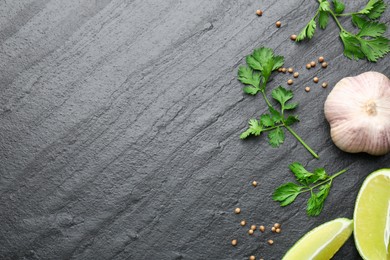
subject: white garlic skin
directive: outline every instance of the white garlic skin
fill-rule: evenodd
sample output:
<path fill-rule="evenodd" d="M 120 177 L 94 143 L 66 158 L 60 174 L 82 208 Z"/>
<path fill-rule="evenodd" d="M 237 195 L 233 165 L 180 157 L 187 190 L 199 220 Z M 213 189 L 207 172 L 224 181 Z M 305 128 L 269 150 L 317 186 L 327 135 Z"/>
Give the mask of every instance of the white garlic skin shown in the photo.
<path fill-rule="evenodd" d="M 328 96 L 324 106 L 325 116 L 330 124 L 331 130 L 331 137 L 335 145 L 343 151 L 352 153 L 365 152 L 372 155 L 383 155 L 390 152 L 390 82 L 389 78 L 382 74 L 377 72 L 366 72 L 354 77 L 346 77 L 339 81 Z"/>

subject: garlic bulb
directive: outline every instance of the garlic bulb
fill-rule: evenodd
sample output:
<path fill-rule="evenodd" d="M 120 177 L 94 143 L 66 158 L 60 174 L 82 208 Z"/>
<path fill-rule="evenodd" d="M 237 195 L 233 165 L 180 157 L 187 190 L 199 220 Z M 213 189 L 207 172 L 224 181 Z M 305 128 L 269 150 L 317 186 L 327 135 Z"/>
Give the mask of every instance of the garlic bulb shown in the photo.
<path fill-rule="evenodd" d="M 381 73 L 369 71 L 354 77 L 346 77 L 339 81 L 328 96 L 324 108 L 326 118 L 330 124 L 331 130 L 331 137 L 336 146 L 344 151 L 352 153 L 365 152 L 374 155 L 382 155 L 390 152 L 390 79 Z"/>

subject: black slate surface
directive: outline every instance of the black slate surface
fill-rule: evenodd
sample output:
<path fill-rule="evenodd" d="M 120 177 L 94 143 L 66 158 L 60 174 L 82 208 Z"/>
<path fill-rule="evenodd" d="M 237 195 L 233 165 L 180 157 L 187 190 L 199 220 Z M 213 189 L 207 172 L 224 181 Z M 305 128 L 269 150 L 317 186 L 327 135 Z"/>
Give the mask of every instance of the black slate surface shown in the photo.
<path fill-rule="evenodd" d="M 265 259 L 280 259 L 299 237 L 318 225 L 338 217 L 352 218 L 354 202 L 359 188 L 366 175 L 377 169 L 390 166 L 389 156 L 374 157 L 363 154 L 347 154 L 337 149 L 330 140 L 329 127 L 323 115 L 323 103 L 336 82 L 342 78 L 373 70 L 389 75 L 389 56 L 375 63 L 350 61 L 343 56 L 336 26 L 332 21 L 326 31 L 319 31 L 311 42 L 299 44 L 292 43 L 288 37 L 302 28 L 317 8 L 316 1 L 228 1 L 68 0 L 0 0 L 0 259 L 247 259 L 252 254 Z M 238 137 L 249 119 L 266 111 L 266 106 L 259 98 L 244 95 L 236 78 L 238 65 L 245 63 L 243 57 L 261 45 L 273 48 L 277 54 L 285 56 L 287 68 L 292 65 L 301 75 L 290 88 L 294 90 L 301 122 L 293 127 L 321 156 L 317 161 L 287 133 L 286 143 L 278 150 L 269 146 L 265 137 L 241 141 Z M 291 206 L 283 208 L 271 200 L 272 191 L 283 182 L 293 179 L 288 170 L 288 163 L 299 160 L 310 169 L 323 166 L 332 173 L 348 167 L 348 172 L 336 179 L 322 214 L 314 219 L 305 215 L 305 198 L 300 198 Z M 277 235 L 269 232 L 251 237 L 238 224 L 242 218 L 249 223 L 271 225 L 276 222 L 282 223 L 282 233 Z M 360 259 L 351 238 L 333 259 Z M 305 64 L 321 55 L 325 56 L 331 65 L 326 69 L 305 70 Z M 276 74 L 269 86 L 285 85 L 290 75 Z M 326 90 L 311 82 L 314 75 L 330 83 Z M 364 6 L 365 1 L 348 1 L 347 9 L 352 11 Z M 264 243 L 269 237 L 276 241 L 272 247 Z M 240 242 L 235 248 L 229 244 L 234 237 Z M 258 8 L 265 10 L 261 18 L 254 14 Z M 349 19 L 341 19 L 347 28 L 352 28 Z M 243 211 L 239 216 L 232 213 L 237 206 Z M 274 26 L 277 20 L 283 22 L 280 30 Z M 255 179 L 260 185 L 254 188 L 249 184 Z M 311 93 L 304 92 L 304 86 L 312 86 Z M 388 24 L 389 10 L 382 20 Z"/>

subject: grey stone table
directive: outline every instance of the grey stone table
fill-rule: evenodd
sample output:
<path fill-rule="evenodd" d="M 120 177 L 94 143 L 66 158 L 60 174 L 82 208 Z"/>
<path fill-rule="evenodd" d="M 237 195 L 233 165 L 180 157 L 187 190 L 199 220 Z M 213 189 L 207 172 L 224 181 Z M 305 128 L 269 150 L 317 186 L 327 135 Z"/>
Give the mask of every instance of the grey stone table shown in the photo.
<path fill-rule="evenodd" d="M 316 226 L 337 217 L 352 218 L 354 202 L 359 188 L 366 175 L 376 169 L 389 166 L 390 156 L 374 157 L 363 154 L 347 154 L 337 149 L 330 139 L 329 126 L 324 117 L 322 105 L 335 83 L 342 78 L 370 70 L 380 71 L 389 76 L 389 57 L 375 63 L 351 61 L 343 56 L 336 26 L 332 21 L 326 31 L 319 31 L 311 42 L 299 44 L 292 43 L 288 37 L 303 27 L 318 6 L 314 0 L 275 1 L 230 0 L 226 1 L 72 0 L 0 0 L 0 259 L 247 259 L 252 254 L 265 259 L 280 259 L 299 237 Z M 253 49 L 262 45 L 272 47 L 276 53 L 286 57 L 286 66 L 293 66 L 301 75 L 290 88 L 295 92 L 294 100 L 300 103 L 298 111 L 302 122 L 293 127 L 320 154 L 320 160 L 316 160 L 287 133 L 286 142 L 278 150 L 269 146 L 265 137 L 240 140 L 238 135 L 246 128 L 247 120 L 266 111 L 266 105 L 260 99 L 244 95 L 236 76 L 238 67 Z M 294 161 L 301 162 L 310 169 L 325 167 L 331 174 L 346 167 L 350 170 L 335 181 L 322 214 L 315 218 L 305 216 L 305 196 L 283 209 L 271 199 L 272 191 L 282 183 L 294 179 L 287 166 Z M 360 259 L 351 238 L 334 259 Z M 264 234 L 246 235 L 247 228 L 239 227 L 240 219 L 246 219 L 249 224 L 264 224 L 268 229 Z M 305 64 L 321 55 L 329 61 L 328 69 L 305 70 Z M 269 86 L 286 85 L 289 74 L 276 74 Z M 277 221 L 282 224 L 282 234 L 271 234 L 268 227 Z M 326 90 L 311 82 L 314 75 L 330 83 Z M 365 1 L 349 1 L 347 9 L 354 10 L 364 6 Z M 234 237 L 240 241 L 235 248 L 229 243 Z M 261 18 L 254 14 L 258 8 L 265 10 Z M 236 206 L 242 209 L 241 215 L 232 214 Z M 352 27 L 348 19 L 341 19 L 347 28 Z M 255 179 L 259 184 L 255 189 L 249 184 Z M 272 247 L 265 242 L 271 237 L 275 242 Z M 312 91 L 305 93 L 304 86 L 312 86 Z M 274 27 L 277 20 L 282 22 L 282 28 Z M 388 24 L 389 11 L 382 20 Z"/>

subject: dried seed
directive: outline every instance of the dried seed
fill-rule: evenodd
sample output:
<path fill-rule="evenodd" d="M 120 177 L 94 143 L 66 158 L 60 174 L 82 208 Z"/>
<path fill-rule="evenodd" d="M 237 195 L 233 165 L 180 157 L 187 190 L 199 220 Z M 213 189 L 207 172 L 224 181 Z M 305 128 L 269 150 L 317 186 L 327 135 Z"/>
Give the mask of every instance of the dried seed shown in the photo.
<path fill-rule="evenodd" d="M 287 69 L 286 68 L 282 68 L 282 72 L 285 73 L 286 73 Z"/>
<path fill-rule="evenodd" d="M 236 208 L 234 212 L 237 214 L 238 214 L 242 211 L 241 210 L 240 208 Z"/>
<path fill-rule="evenodd" d="M 306 63 L 306 68 L 309 69 L 311 68 L 311 64 L 309 62 L 307 65 Z"/>
<path fill-rule="evenodd" d="M 260 227 L 259 225 L 259 230 L 262 232 L 266 231 L 265 230 L 265 228 L 262 224 Z"/>
<path fill-rule="evenodd" d="M 292 85 L 293 84 L 293 80 L 291 79 L 290 78 L 287 82 L 288 85 Z"/>
<path fill-rule="evenodd" d="M 256 225 L 251 225 L 250 229 L 254 231 L 256 230 Z"/>
<path fill-rule="evenodd" d="M 277 28 L 281 27 L 281 22 L 279 21 L 276 22 L 276 27 L 279 27 Z"/>
<path fill-rule="evenodd" d="M 325 88 L 329 85 L 328 84 L 327 82 L 323 82 L 322 85 L 323 88 Z"/>
<path fill-rule="evenodd" d="M 318 83 L 319 82 L 319 78 L 318 77 L 314 77 L 313 80 L 314 83 Z"/>
<path fill-rule="evenodd" d="M 310 87 L 305 87 L 305 91 L 308 92 L 310 91 Z"/>
<path fill-rule="evenodd" d="M 299 74 L 298 72 L 295 72 L 293 75 L 294 78 L 298 78 Z"/>
<path fill-rule="evenodd" d="M 321 55 L 318 59 L 319 63 L 325 62 L 324 61 L 324 57 L 322 56 Z"/>
<path fill-rule="evenodd" d="M 293 68 L 289 67 L 291 68 L 288 68 L 288 72 L 291 73 L 293 73 Z"/>
<path fill-rule="evenodd" d="M 310 63 L 311 67 L 315 67 L 316 66 L 316 62 L 315 61 L 311 61 Z"/>
<path fill-rule="evenodd" d="M 254 232 L 251 228 L 249 231 L 248 229 L 248 234 L 251 235 L 253 235 Z"/>
<path fill-rule="evenodd" d="M 256 257 L 252 255 L 252 256 L 249 257 L 249 260 L 255 260 L 256 258 Z"/>
<path fill-rule="evenodd" d="M 279 67 L 278 72 L 282 72 L 282 68 L 280 68 Z"/>
<path fill-rule="evenodd" d="M 258 16 L 262 16 L 263 12 L 263 11 L 259 9 L 259 10 L 256 11 L 256 13 Z"/>
<path fill-rule="evenodd" d="M 290 36 L 290 39 L 293 41 L 295 41 L 297 37 L 298 36 L 294 34 Z"/>
<path fill-rule="evenodd" d="M 275 223 L 274 226 L 276 228 L 280 228 L 282 226 L 278 223 Z"/>
<path fill-rule="evenodd" d="M 272 240 L 268 240 L 268 244 L 271 245 L 273 245 L 274 241 Z"/>
<path fill-rule="evenodd" d="M 281 231 L 281 229 L 280 228 L 276 228 L 275 232 L 278 233 L 282 232 Z"/>
<path fill-rule="evenodd" d="M 241 226 L 245 226 L 246 225 L 246 221 L 244 220 L 243 219 L 240 223 Z"/>
<path fill-rule="evenodd" d="M 328 65 L 328 63 L 326 62 L 324 62 L 321 64 L 322 68 L 326 68 Z"/>
<path fill-rule="evenodd" d="M 236 246 L 237 244 L 237 240 L 235 239 L 234 238 L 231 242 L 232 246 Z"/>
<path fill-rule="evenodd" d="M 271 229 L 272 232 L 275 232 L 276 230 L 275 226 L 274 228 L 273 226 Z"/>
<path fill-rule="evenodd" d="M 253 181 L 252 184 L 252 186 L 256 187 L 257 185 L 257 181 Z"/>

